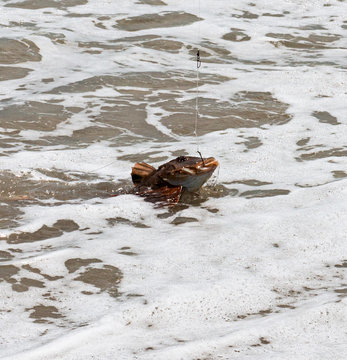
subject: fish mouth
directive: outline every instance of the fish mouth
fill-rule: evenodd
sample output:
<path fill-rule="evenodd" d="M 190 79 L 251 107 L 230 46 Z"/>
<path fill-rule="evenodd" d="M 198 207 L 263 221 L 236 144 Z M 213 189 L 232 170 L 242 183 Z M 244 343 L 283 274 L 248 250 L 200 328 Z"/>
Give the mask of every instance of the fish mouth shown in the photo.
<path fill-rule="evenodd" d="M 219 162 L 214 158 L 212 157 L 208 157 L 210 158 L 203 159 L 195 164 L 190 166 L 186 166 L 181 168 L 180 171 L 181 174 L 192 175 L 192 176 L 197 175 L 199 175 L 205 173 L 211 173 L 219 166 Z"/>
<path fill-rule="evenodd" d="M 167 181 L 172 185 L 179 185 L 185 188 L 189 191 L 195 191 L 199 189 L 211 176 L 214 171 L 219 165 L 218 161 L 214 157 L 209 157 L 188 166 L 183 167 L 173 174 L 165 179 Z"/>
<path fill-rule="evenodd" d="M 209 158 L 204 159 L 198 164 L 197 169 L 202 172 L 208 172 L 213 171 L 219 166 L 219 162 L 214 158 L 213 157 L 209 157 Z"/>

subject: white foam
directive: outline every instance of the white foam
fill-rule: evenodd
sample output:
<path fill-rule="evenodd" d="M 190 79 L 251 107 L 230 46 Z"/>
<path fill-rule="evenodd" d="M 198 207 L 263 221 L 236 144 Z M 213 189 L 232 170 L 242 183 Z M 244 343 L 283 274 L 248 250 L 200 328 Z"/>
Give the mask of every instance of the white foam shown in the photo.
<path fill-rule="evenodd" d="M 37 24 L 38 30 L 23 26 L 2 27 L 2 37 L 33 40 L 40 49 L 42 61 L 16 65 L 34 69 L 26 78 L 3 82 L 5 90 L 0 96 L 5 105 L 33 101 L 63 100 L 62 105 L 86 107 L 92 94 L 95 105 L 89 115 L 83 111 L 62 123 L 51 134 L 69 136 L 75 130 L 89 126 L 104 104 L 102 99 L 120 96 L 116 90 L 106 86 L 88 93 L 54 94 L 45 93 L 53 88 L 95 76 L 137 71 L 195 71 L 195 61 L 185 47 L 177 55 L 133 45 L 121 51 L 105 50 L 96 55 L 87 53 L 77 44 L 92 41 L 104 43 L 124 37 L 151 34 L 174 39 L 194 47 L 205 39 L 231 52 L 230 61 L 223 63 L 203 63 L 200 72 L 226 76 L 231 79 L 221 84 L 201 85 L 200 94 L 227 102 L 239 91 L 271 92 L 273 97 L 289 105 L 288 112 L 294 117 L 285 125 L 232 129 L 210 133 L 199 138 L 199 145 L 204 156 L 215 156 L 220 163 L 218 185 L 238 194 L 210 198 L 199 206 L 190 206 L 165 217 L 166 209 L 157 209 L 139 198 L 129 195 L 106 199 L 76 200 L 54 206 L 49 200 L 23 207 L 18 228 L 0 230 L 1 239 L 15 232 L 35 232 L 44 225 L 51 226 L 61 219 L 73 220 L 79 226 L 78 230 L 40 241 L 11 244 L 1 243 L 1 250 L 22 250 L 3 264 L 21 269 L 14 277 L 18 282 L 24 277 L 44 282 L 46 288 L 31 287 L 23 292 L 13 291 L 11 282 L 1 281 L 3 302 L 0 306 L 0 320 L 2 325 L 0 358 L 5 359 L 31 360 L 56 359 L 198 359 L 345 359 L 346 298 L 341 297 L 344 284 L 347 223 L 347 179 L 333 176 L 334 171 L 346 172 L 346 156 L 323 156 L 313 160 L 297 161 L 301 155 L 334 149 L 345 149 L 347 136 L 345 113 L 347 77 L 344 68 L 344 3 L 336 1 L 257 1 L 254 7 L 245 0 L 200 2 L 200 14 L 204 21 L 182 27 L 149 29 L 131 33 L 112 27 L 118 19 L 163 11 L 183 11 L 198 14 L 198 1 L 163 0 L 168 6 L 152 6 L 124 0 L 115 2 L 91 0 L 87 4 L 62 10 L 28 10 L 3 7 L 0 16 L 0 24 L 7 25 L 24 20 Z M 148 109 L 146 122 L 174 140 L 165 144 L 149 141 L 115 147 L 111 142 L 103 141 L 84 148 L 68 149 L 58 146 L 31 151 L 18 144 L 21 150 L 1 157 L 0 168 L 18 175 L 29 174 L 33 180 L 45 181 L 50 179 L 37 170 L 41 168 L 96 173 L 100 178 L 129 179 L 132 161 L 117 159 L 123 156 L 160 151 L 155 156 L 167 156 L 181 148 L 191 154 L 196 154 L 196 138 L 176 135 L 161 122 L 157 112 L 168 115 L 164 110 L 153 107 Z M 120 297 L 114 298 L 92 285 L 75 280 L 85 267 L 70 273 L 65 264 L 68 259 L 100 259 L 88 266 L 100 269 L 105 265 L 118 267 L 124 276 L 119 285 Z M 272 46 L 269 33 L 307 37 L 311 32 L 322 35 L 336 34 L 342 37 L 319 51 L 316 58 L 310 58 L 309 50 Z M 46 322 L 36 324 L 30 316 L 38 304 L 56 307 L 63 318 L 45 318 Z M 276 190 L 289 190 L 288 195 L 246 199 L 242 193 L 251 190 Z M 221 38 L 232 28 L 238 28 L 251 37 L 250 41 L 232 42 Z M 311 114 L 315 111 L 326 111 L 337 118 L 339 125 L 321 123 Z M 64 44 L 54 43 L 39 32 L 54 32 L 66 35 Z M 29 130 L 20 132 L 21 139 L 39 139 L 47 133 Z M 242 142 L 248 137 L 258 137 L 262 145 L 249 151 Z M 62 276 L 54 281 L 47 281 L 39 274 L 22 267 L 28 264 L 49 276 Z M 106 29 L 96 28 L 94 23 L 100 15 L 109 15 L 111 19 L 103 21 Z M 256 188 L 239 181 L 251 179 L 269 183 Z M 311 31 L 301 27 L 319 23 L 327 29 Z M 193 221 L 178 225 L 171 223 L 177 217 L 186 217 Z M 255 19 L 232 17 L 242 15 L 243 10 L 258 15 Z M 66 12 L 93 15 L 84 17 L 65 17 Z M 194 94 L 182 91 L 182 100 L 194 98 Z M 262 16 L 263 13 L 283 14 L 283 17 Z M 305 149 L 297 141 L 309 138 Z M 54 83 L 42 83 L 42 78 L 52 78 Z M 25 82 L 27 90 L 15 90 Z M 48 291 L 55 300 L 42 296 Z M 316 60 L 315 64 L 298 64 Z M 155 160 L 154 167 L 162 162 Z"/>

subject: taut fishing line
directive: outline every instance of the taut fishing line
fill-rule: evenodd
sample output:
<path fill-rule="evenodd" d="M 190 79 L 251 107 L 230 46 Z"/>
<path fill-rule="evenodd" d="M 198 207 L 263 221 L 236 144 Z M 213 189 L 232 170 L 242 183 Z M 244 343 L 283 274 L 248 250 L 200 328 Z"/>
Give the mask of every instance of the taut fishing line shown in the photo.
<path fill-rule="evenodd" d="M 199 70 L 201 66 L 200 52 L 199 48 L 200 40 L 200 0 L 198 0 L 198 23 L 199 21 L 198 27 L 198 31 L 196 43 L 197 43 L 196 64 L 196 92 L 195 113 L 194 133 L 196 140 L 197 153 L 198 152 L 201 158 L 202 158 L 199 147 L 198 129 L 199 111 Z"/>

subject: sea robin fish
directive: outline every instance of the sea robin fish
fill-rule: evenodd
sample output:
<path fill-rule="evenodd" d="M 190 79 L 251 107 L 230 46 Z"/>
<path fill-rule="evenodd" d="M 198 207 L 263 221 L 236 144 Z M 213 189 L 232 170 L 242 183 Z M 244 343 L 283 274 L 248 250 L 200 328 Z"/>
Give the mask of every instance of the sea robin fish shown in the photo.
<path fill-rule="evenodd" d="M 186 190 L 192 192 L 199 190 L 202 185 L 209 179 L 219 164 L 217 160 L 212 157 L 207 158 L 197 157 L 181 156 L 158 167 L 157 169 L 150 165 L 145 163 L 137 163 L 133 166 L 131 174 L 135 187 L 131 193 L 145 197 L 145 200 L 150 202 L 161 203 L 164 205 L 174 205 L 179 201 L 182 191 Z"/>

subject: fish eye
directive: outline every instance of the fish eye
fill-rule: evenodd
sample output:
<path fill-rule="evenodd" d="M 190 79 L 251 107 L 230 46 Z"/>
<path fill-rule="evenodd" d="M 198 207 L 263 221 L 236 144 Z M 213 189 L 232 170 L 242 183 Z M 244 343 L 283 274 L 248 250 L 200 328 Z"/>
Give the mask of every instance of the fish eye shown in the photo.
<path fill-rule="evenodd" d="M 187 160 L 188 159 L 184 156 L 179 156 L 177 159 L 178 162 L 183 162 Z"/>

